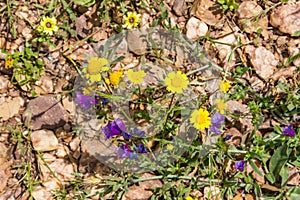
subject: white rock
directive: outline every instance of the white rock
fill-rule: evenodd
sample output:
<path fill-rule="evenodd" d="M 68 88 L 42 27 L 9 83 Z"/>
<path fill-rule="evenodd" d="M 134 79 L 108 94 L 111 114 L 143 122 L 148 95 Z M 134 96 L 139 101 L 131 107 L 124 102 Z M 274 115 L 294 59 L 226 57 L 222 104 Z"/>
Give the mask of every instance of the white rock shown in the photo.
<path fill-rule="evenodd" d="M 18 98 L 9 98 L 5 99 L 5 102 L 1 103 L 0 108 L 0 119 L 5 120 L 7 120 L 20 112 L 19 111 L 22 102 L 21 101 L 21 97 Z"/>
<path fill-rule="evenodd" d="M 243 28 L 245 32 L 249 33 L 256 32 L 259 28 L 266 29 L 267 29 L 268 25 L 268 17 L 266 16 L 262 16 L 258 18 L 256 19 L 258 20 L 251 20 L 256 17 L 263 12 L 263 9 L 254 1 L 243 1 L 239 6 L 238 10 L 237 11 L 238 17 L 239 19 L 238 20 L 240 24 Z"/>
<path fill-rule="evenodd" d="M 62 98 L 62 104 L 65 109 L 72 115 L 75 115 L 75 107 L 74 102 L 70 96 L 69 95 Z"/>
<path fill-rule="evenodd" d="M 10 81 L 5 77 L 4 76 L 0 76 L 0 93 L 6 92 L 6 89 L 7 91 L 9 84 L 10 86 Z"/>
<path fill-rule="evenodd" d="M 76 151 L 78 149 L 80 142 L 81 141 L 79 137 L 75 137 L 70 143 L 69 146 L 70 144 L 70 148 L 72 151 Z"/>
<path fill-rule="evenodd" d="M 61 144 L 60 143 L 56 151 L 55 155 L 59 158 L 64 158 L 68 155 L 65 148 L 67 147 L 65 147 Z"/>
<path fill-rule="evenodd" d="M 34 150 L 39 151 L 50 151 L 56 149 L 58 146 L 58 141 L 56 137 L 52 131 L 48 130 L 39 130 L 32 132 L 31 135 L 30 135 Z"/>
<path fill-rule="evenodd" d="M 250 59 L 251 63 L 255 69 L 257 74 L 263 79 L 265 79 L 265 80 L 271 77 L 274 73 L 277 68 L 276 67 L 278 63 L 278 62 L 272 52 L 271 52 L 264 47 L 261 47 L 255 48 L 252 46 L 247 46 L 245 50 L 246 53 L 249 54 Z"/>
<path fill-rule="evenodd" d="M 289 4 L 283 5 L 279 7 L 274 11 L 272 13 L 270 16 L 270 22 L 272 26 L 277 27 L 278 27 L 281 32 L 290 34 L 294 34 L 295 32 L 300 30 L 299 28 L 300 26 L 300 2 L 299 2 L 295 4 Z"/>
<path fill-rule="evenodd" d="M 237 44 L 237 40 L 235 34 L 232 33 L 232 34 L 227 35 L 217 40 L 216 47 L 218 49 L 218 53 L 221 60 L 224 61 L 228 60 L 228 59 L 230 55 L 232 50 L 232 46 L 229 46 L 235 44 Z M 235 57 L 233 53 L 231 60 L 235 60 Z M 224 45 L 226 44 L 230 44 L 230 45 Z"/>
<path fill-rule="evenodd" d="M 47 188 L 40 186 L 36 186 L 38 187 L 34 187 L 32 193 L 32 195 L 35 200 L 39 200 L 52 199 L 52 195 L 50 191 L 47 191 Z"/>
<path fill-rule="evenodd" d="M 208 31 L 208 26 L 203 22 L 202 22 L 198 19 L 194 17 L 193 17 L 189 19 L 186 26 L 187 32 L 186 34 L 187 38 L 192 39 L 196 39 L 202 36 L 205 36 Z"/>

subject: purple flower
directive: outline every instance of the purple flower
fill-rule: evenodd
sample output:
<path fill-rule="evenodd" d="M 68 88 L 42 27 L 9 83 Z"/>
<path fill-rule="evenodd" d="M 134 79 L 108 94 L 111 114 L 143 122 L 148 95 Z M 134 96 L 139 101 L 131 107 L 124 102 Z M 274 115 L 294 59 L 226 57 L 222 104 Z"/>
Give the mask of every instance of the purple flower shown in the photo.
<path fill-rule="evenodd" d="M 126 140 L 128 140 L 133 137 L 132 136 L 131 134 L 127 132 L 123 132 L 123 138 Z"/>
<path fill-rule="evenodd" d="M 78 91 L 76 93 L 76 97 L 74 101 L 74 102 L 82 108 L 86 110 L 90 109 L 92 107 L 96 104 L 97 104 L 97 100 L 93 97 L 84 95 L 82 94 Z"/>
<path fill-rule="evenodd" d="M 96 100 L 101 101 L 103 106 L 107 105 L 109 102 L 110 101 L 106 98 L 98 94 L 95 94 L 95 96 Z M 106 94 L 103 92 L 102 92 L 102 93 Z"/>
<path fill-rule="evenodd" d="M 214 126 L 218 127 L 219 128 L 220 128 L 222 124 L 223 124 L 225 120 L 225 116 L 221 114 L 218 112 L 216 112 L 212 117 L 211 119 L 211 123 L 215 125 Z"/>
<path fill-rule="evenodd" d="M 120 130 L 118 131 L 125 132 L 126 130 L 126 128 L 122 120 L 122 119 L 119 118 L 117 119 L 113 122 L 114 128 Z"/>
<path fill-rule="evenodd" d="M 121 146 L 117 148 L 117 152 L 120 158 L 123 158 L 130 157 L 133 152 L 133 150 L 131 150 L 128 144 L 122 144 Z"/>
<path fill-rule="evenodd" d="M 210 124 L 209 130 L 214 133 L 220 135 L 218 134 L 222 134 L 221 133 L 220 129 L 219 131 L 220 127 L 218 127 L 212 124 L 211 126 Z"/>
<path fill-rule="evenodd" d="M 143 138 L 145 137 L 145 131 L 143 131 L 138 128 L 134 128 L 134 130 L 133 131 L 136 136 Z"/>
<path fill-rule="evenodd" d="M 102 128 L 102 132 L 105 134 L 106 138 L 107 139 L 108 139 L 116 135 L 120 135 L 122 132 L 126 132 L 126 128 L 122 120 L 118 118 L 118 119 L 112 122 L 109 122 L 106 126 Z"/>
<path fill-rule="evenodd" d="M 135 148 L 138 153 L 147 153 L 147 151 L 144 145 L 145 144 L 139 143 L 136 148 Z"/>
<path fill-rule="evenodd" d="M 287 126 L 282 129 L 283 131 L 283 135 L 285 136 L 289 136 L 294 137 L 295 135 L 294 128 L 293 130 L 293 125 L 292 124 L 288 126 Z"/>
<path fill-rule="evenodd" d="M 138 158 L 136 152 L 131 152 L 129 156 L 130 160 L 138 160 Z"/>
<path fill-rule="evenodd" d="M 231 139 L 233 135 L 231 135 L 227 134 L 224 139 L 226 141 Z"/>
<path fill-rule="evenodd" d="M 244 171 L 245 165 L 246 165 L 246 161 L 236 161 L 235 164 L 235 168 L 239 171 Z"/>
<path fill-rule="evenodd" d="M 211 118 L 211 124 L 209 128 L 209 130 L 217 134 L 218 134 L 222 133 L 220 131 L 220 129 L 225 120 L 225 116 L 224 116 L 218 112 L 216 112 Z"/>

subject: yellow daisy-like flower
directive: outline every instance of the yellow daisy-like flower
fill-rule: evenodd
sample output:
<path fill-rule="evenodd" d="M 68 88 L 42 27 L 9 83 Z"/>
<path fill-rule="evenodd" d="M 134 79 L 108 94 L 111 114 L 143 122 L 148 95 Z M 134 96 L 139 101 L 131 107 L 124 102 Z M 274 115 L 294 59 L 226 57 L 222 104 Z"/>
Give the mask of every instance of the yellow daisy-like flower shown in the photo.
<path fill-rule="evenodd" d="M 88 66 L 82 70 L 85 74 L 86 78 L 90 80 L 92 83 L 101 81 L 101 76 L 100 72 L 104 71 L 108 71 L 109 70 L 108 63 L 109 63 L 107 59 L 105 58 L 92 57 L 88 62 Z"/>
<path fill-rule="evenodd" d="M 144 81 L 143 80 L 146 75 L 146 73 L 142 70 L 136 71 L 136 72 L 131 69 L 129 69 L 127 73 L 127 77 L 129 81 L 133 82 L 135 84 L 140 84 Z"/>
<path fill-rule="evenodd" d="M 12 67 L 14 63 L 14 58 L 13 60 L 12 56 L 7 56 L 6 60 L 5 61 L 5 68 L 7 69 Z"/>
<path fill-rule="evenodd" d="M 56 26 L 57 22 L 56 18 L 52 17 L 53 18 L 47 17 L 43 17 L 41 23 L 40 21 L 40 26 L 38 27 L 38 31 L 44 32 L 46 34 L 52 35 L 54 31 L 55 32 L 58 31 L 58 27 Z"/>
<path fill-rule="evenodd" d="M 231 88 L 231 84 L 230 83 L 223 80 L 222 81 L 221 83 L 220 81 L 219 88 L 220 86 L 220 91 L 225 93 Z"/>
<path fill-rule="evenodd" d="M 122 26 L 125 28 L 127 27 L 128 29 L 132 29 L 133 27 L 137 27 L 140 20 L 141 15 L 136 13 L 137 12 L 129 12 L 128 11 L 127 16 L 124 16 L 125 22 L 126 23 Z"/>
<path fill-rule="evenodd" d="M 216 110 L 222 114 L 224 114 L 225 110 L 227 106 L 227 103 L 223 101 L 225 100 L 220 99 L 216 99 L 216 103 L 215 101 L 216 106 Z"/>
<path fill-rule="evenodd" d="M 95 91 L 96 91 L 100 89 L 95 85 L 88 85 L 88 86 L 82 89 L 82 93 L 85 95 L 89 96 L 95 93 Z"/>
<path fill-rule="evenodd" d="M 210 124 L 211 124 L 210 120 L 209 113 L 208 111 L 201 108 L 199 110 L 195 110 L 191 115 L 190 122 L 193 123 L 195 128 L 199 130 L 204 130 L 205 128 L 209 128 Z"/>
<path fill-rule="evenodd" d="M 123 75 L 123 73 L 120 69 L 120 71 L 112 72 L 110 73 L 109 78 L 109 83 L 115 86 L 119 84 L 120 79 Z"/>
<path fill-rule="evenodd" d="M 170 72 L 165 80 L 166 86 L 167 84 L 167 89 L 168 91 L 181 94 L 182 93 L 184 89 L 186 89 L 189 83 L 188 79 L 185 73 L 183 75 L 181 71 L 177 71 L 177 73 L 173 72 Z"/>
<path fill-rule="evenodd" d="M 187 200 L 195 200 L 190 196 L 188 196 L 184 199 Z"/>
<path fill-rule="evenodd" d="M 167 144 L 167 146 L 166 147 L 168 151 L 169 149 L 169 151 L 173 150 L 174 146 L 171 144 Z"/>

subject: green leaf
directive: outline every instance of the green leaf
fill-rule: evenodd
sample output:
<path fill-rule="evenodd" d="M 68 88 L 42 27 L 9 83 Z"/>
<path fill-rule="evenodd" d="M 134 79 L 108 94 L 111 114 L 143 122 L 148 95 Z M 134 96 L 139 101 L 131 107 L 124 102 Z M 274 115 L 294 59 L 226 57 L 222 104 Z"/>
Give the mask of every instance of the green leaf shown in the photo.
<path fill-rule="evenodd" d="M 289 199 L 292 200 L 299 200 L 300 198 L 300 188 L 291 188 L 287 193 L 287 197 L 291 198 Z"/>
<path fill-rule="evenodd" d="M 253 161 L 254 160 L 249 160 L 249 163 L 255 172 L 259 175 L 263 177 L 263 174 L 262 173 Z"/>
<path fill-rule="evenodd" d="M 282 132 L 282 128 L 280 126 L 276 125 L 274 127 L 275 132 L 279 134 L 280 134 L 284 133 Z"/>
<path fill-rule="evenodd" d="M 289 111 L 292 111 L 295 107 L 295 105 L 291 103 L 287 106 L 287 107 Z"/>
<path fill-rule="evenodd" d="M 297 59 L 300 58 L 300 54 L 296 54 L 296 55 L 289 57 L 286 62 L 285 65 L 289 65 L 290 64 Z"/>
<path fill-rule="evenodd" d="M 274 175 L 270 173 L 266 174 L 265 176 L 269 182 L 270 181 L 272 184 L 276 181 Z"/>
<path fill-rule="evenodd" d="M 252 188 L 252 184 L 246 184 L 245 189 L 246 192 L 249 192 Z"/>
<path fill-rule="evenodd" d="M 225 4 L 225 0 L 218 0 L 218 3 L 223 4 Z"/>
<path fill-rule="evenodd" d="M 290 36 L 296 37 L 300 36 L 300 30 L 295 32 Z"/>
<path fill-rule="evenodd" d="M 282 187 L 286 186 L 289 176 L 289 168 L 285 166 L 284 166 L 280 172 L 280 176 L 282 177 L 281 184 Z"/>
<path fill-rule="evenodd" d="M 259 184 L 255 182 L 254 182 L 253 186 L 254 184 L 254 192 L 257 197 L 261 197 L 262 196 L 262 192 Z"/>
<path fill-rule="evenodd" d="M 89 7 L 96 3 L 96 1 L 94 0 L 74 0 L 73 2 L 76 4 L 84 6 Z"/>
<path fill-rule="evenodd" d="M 276 181 L 279 177 L 279 174 L 282 168 L 286 163 L 288 159 L 291 152 L 292 151 L 288 148 L 287 143 L 285 143 L 277 149 L 271 158 L 270 161 L 269 167 L 270 173 L 272 173 L 276 179 Z"/>

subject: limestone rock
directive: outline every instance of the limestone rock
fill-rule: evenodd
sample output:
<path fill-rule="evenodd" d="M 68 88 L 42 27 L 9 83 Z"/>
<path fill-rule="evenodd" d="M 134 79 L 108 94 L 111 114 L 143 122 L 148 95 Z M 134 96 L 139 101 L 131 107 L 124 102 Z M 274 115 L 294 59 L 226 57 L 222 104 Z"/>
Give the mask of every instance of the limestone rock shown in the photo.
<path fill-rule="evenodd" d="M 58 146 L 58 141 L 56 137 L 52 131 L 48 130 L 36 130 L 38 131 L 33 131 L 30 136 L 33 146 L 34 150 L 39 151 L 48 151 L 56 149 Z"/>
<path fill-rule="evenodd" d="M 202 22 L 198 19 L 194 17 L 193 17 L 189 19 L 186 26 L 187 32 L 186 34 L 187 38 L 192 39 L 196 39 L 202 36 L 205 36 L 208 31 L 208 26 L 203 22 Z"/>
<path fill-rule="evenodd" d="M 129 50 L 138 55 L 142 55 L 146 53 L 147 51 L 147 42 L 146 42 L 144 37 L 146 37 L 138 30 L 131 30 L 133 31 L 129 31 L 127 35 L 127 42 Z"/>
<path fill-rule="evenodd" d="M 248 55 L 249 55 L 251 64 L 252 64 L 256 71 L 256 72 L 262 79 L 266 80 L 272 76 L 270 75 L 273 75 L 277 68 L 276 67 L 278 63 L 278 60 L 276 60 L 274 54 L 270 51 L 263 47 L 254 48 L 253 46 L 247 46 L 245 50 Z"/>
<path fill-rule="evenodd" d="M 6 98 L 6 100 L 4 102 L 0 103 L 0 120 L 7 120 L 15 115 L 19 113 L 20 106 L 22 105 L 23 99 L 20 97 L 16 98 Z"/>
<path fill-rule="evenodd" d="M 283 5 L 277 8 L 270 16 L 270 22 L 272 26 L 277 27 L 278 27 L 281 32 L 291 34 L 291 35 L 300 30 L 300 2 L 299 2 L 295 4 L 291 4 Z"/>
<path fill-rule="evenodd" d="M 222 27 L 224 23 L 224 19 L 222 13 L 222 7 L 217 2 L 210 0 L 195 0 L 193 5 L 191 9 L 191 15 L 195 16 L 201 20 L 202 21 L 209 25 L 214 26 L 218 28 L 220 28 Z"/>
<path fill-rule="evenodd" d="M 243 1 L 240 5 L 238 10 L 237 11 L 239 19 L 239 22 L 244 29 L 245 32 L 250 33 L 256 32 L 259 28 L 266 29 L 268 26 L 268 17 L 266 16 L 259 17 L 258 20 L 253 20 L 263 12 L 263 9 L 254 1 Z"/>

